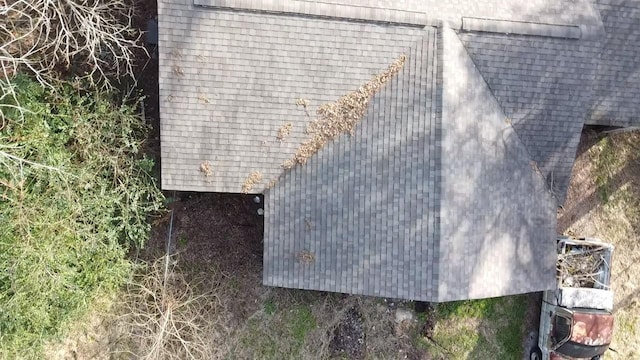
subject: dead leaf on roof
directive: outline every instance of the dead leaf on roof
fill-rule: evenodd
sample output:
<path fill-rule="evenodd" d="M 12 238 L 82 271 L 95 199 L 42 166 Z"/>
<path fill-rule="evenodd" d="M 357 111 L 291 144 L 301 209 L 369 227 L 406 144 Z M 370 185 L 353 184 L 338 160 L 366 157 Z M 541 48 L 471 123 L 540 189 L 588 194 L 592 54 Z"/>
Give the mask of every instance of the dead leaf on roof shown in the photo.
<path fill-rule="evenodd" d="M 342 134 L 353 134 L 356 126 L 364 116 L 369 104 L 370 99 L 379 91 L 381 87 L 402 69 L 406 60 L 406 55 L 401 55 L 383 72 L 375 76 L 355 91 L 343 96 L 334 102 L 321 105 L 316 112 L 317 118 L 309 123 L 306 132 L 311 137 L 300 146 L 293 157 L 282 165 L 284 169 L 289 169 L 298 164 L 305 164 L 307 160 L 328 143 Z M 302 101 L 297 101 L 296 105 L 305 106 Z"/>
<path fill-rule="evenodd" d="M 310 116 L 308 109 L 309 104 L 309 100 L 304 98 L 299 98 L 297 99 L 296 100 L 296 105 L 299 106 L 303 107 L 304 112 L 307 117 L 311 117 Z"/>
<path fill-rule="evenodd" d="M 295 255 L 299 263 L 304 264 L 311 264 L 315 261 L 315 257 L 313 253 L 307 250 L 304 250 L 299 252 Z"/>
<path fill-rule="evenodd" d="M 210 102 L 210 101 L 207 97 L 203 95 L 199 95 L 198 97 L 198 101 L 205 104 L 209 104 Z"/>
<path fill-rule="evenodd" d="M 172 72 L 175 74 L 173 75 L 182 76 L 184 75 L 182 68 L 177 65 L 174 65 L 172 68 Z"/>
<path fill-rule="evenodd" d="M 285 123 L 278 131 L 278 133 L 276 137 L 278 141 L 283 142 L 284 142 L 289 135 L 293 127 L 292 123 Z"/>
<path fill-rule="evenodd" d="M 531 160 L 530 163 L 530 165 L 535 172 L 541 175 L 542 175 L 542 173 L 538 166 L 537 162 L 533 160 Z"/>
<path fill-rule="evenodd" d="M 247 177 L 242 185 L 242 193 L 246 194 L 250 192 L 254 187 L 254 186 L 262 181 L 263 177 L 262 173 L 258 171 L 254 171 Z"/>
<path fill-rule="evenodd" d="M 273 188 L 276 184 L 277 183 L 277 179 L 274 178 L 269 181 L 265 187 L 266 190 Z"/>
<path fill-rule="evenodd" d="M 303 98 L 300 98 L 296 99 L 296 104 L 297 106 L 301 106 L 306 109 L 309 104 L 309 101 L 307 99 Z"/>
<path fill-rule="evenodd" d="M 210 162 L 205 160 L 200 164 L 199 171 L 201 172 L 208 178 L 212 176 L 212 167 Z"/>
<path fill-rule="evenodd" d="M 305 227 L 307 231 L 309 231 L 313 228 L 313 224 L 309 218 L 305 218 L 304 220 L 305 224 Z"/>

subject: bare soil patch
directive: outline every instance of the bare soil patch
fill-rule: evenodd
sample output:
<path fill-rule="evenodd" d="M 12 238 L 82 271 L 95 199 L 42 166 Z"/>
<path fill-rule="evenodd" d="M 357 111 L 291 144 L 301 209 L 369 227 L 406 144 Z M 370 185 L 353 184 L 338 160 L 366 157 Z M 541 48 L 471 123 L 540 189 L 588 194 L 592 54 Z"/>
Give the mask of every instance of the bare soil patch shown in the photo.
<path fill-rule="evenodd" d="M 333 357 L 355 359 L 362 359 L 364 356 L 364 332 L 362 320 L 362 316 L 356 308 L 353 308 L 347 311 L 341 323 L 335 329 L 330 345 L 330 350 Z"/>
<path fill-rule="evenodd" d="M 161 257 L 166 250 L 169 228 L 171 224 L 171 213 L 173 213 L 173 224 L 169 250 L 176 255 L 177 260 L 187 277 L 200 278 L 209 272 L 222 275 L 225 282 L 229 283 L 229 295 L 233 300 L 228 304 L 234 321 L 241 322 L 261 306 L 260 300 L 267 289 L 261 285 L 262 265 L 262 255 L 263 217 L 257 214 L 262 205 L 253 201 L 254 196 L 233 194 L 189 193 L 167 193 L 174 202 L 168 205 L 170 212 L 165 215 L 154 229 L 150 241 L 139 256 L 143 259 L 150 260 Z"/>

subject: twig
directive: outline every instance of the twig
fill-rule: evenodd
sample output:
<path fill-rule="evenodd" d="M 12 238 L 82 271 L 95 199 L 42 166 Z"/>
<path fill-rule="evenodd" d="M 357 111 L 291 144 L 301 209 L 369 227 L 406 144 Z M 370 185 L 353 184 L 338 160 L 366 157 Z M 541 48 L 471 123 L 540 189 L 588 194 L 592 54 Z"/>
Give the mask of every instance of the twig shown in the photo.
<path fill-rule="evenodd" d="M 75 177 L 77 176 L 70 174 L 69 174 L 57 168 L 37 163 L 21 158 L 5 152 L 4 151 L 0 151 L 0 156 L 3 156 L 8 158 L 16 162 L 26 164 L 51 171 L 53 171 L 70 176 Z"/>

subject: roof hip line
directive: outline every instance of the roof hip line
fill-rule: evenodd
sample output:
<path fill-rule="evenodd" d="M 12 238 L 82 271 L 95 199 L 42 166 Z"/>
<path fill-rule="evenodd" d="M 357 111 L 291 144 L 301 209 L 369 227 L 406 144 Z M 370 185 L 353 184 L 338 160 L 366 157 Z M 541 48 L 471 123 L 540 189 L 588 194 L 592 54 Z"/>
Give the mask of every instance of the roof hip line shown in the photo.
<path fill-rule="evenodd" d="M 513 125 L 512 120 L 506 115 L 507 113 L 501 103 L 497 99 L 496 95 L 485 77 L 485 75 L 482 71 L 478 71 L 482 79 L 490 93 L 496 101 L 497 105 L 508 124 L 508 126 L 513 132 L 512 134 L 517 138 L 519 143 L 524 144 L 524 142 L 522 138 L 515 129 Z M 557 194 L 553 190 L 551 186 L 543 174 L 539 173 L 539 169 L 534 169 L 538 176 L 542 178 L 553 198 L 560 203 L 561 201 Z M 534 158 L 530 151 L 527 147 L 523 145 L 525 151 L 532 162 L 532 166 L 537 168 L 538 164 L 533 160 Z M 464 45 L 463 48 L 470 60 L 478 70 L 480 68 Z"/>

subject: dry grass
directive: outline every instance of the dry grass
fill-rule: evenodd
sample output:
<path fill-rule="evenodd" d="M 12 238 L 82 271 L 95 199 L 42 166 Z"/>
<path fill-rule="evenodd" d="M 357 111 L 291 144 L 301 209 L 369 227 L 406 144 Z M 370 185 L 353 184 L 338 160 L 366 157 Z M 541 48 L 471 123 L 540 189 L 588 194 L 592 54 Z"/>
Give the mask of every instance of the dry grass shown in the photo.
<path fill-rule="evenodd" d="M 287 139 L 290 134 L 293 127 L 292 123 L 289 122 L 285 124 L 279 129 L 276 137 L 278 141 L 283 142 Z"/>
<path fill-rule="evenodd" d="M 524 296 L 510 296 L 506 297 L 443 303 L 435 305 L 434 327 L 422 340 L 423 345 L 434 359 L 517 359 L 522 357 L 522 328 L 527 301 Z"/>
<path fill-rule="evenodd" d="M 242 193 L 246 194 L 250 192 L 253 188 L 263 180 L 263 176 L 261 172 L 257 171 L 255 171 L 250 174 L 249 174 L 242 185 Z"/>
<path fill-rule="evenodd" d="M 226 350 L 225 345 L 228 333 L 225 304 L 221 298 L 224 294 L 220 287 L 211 286 L 213 282 L 207 279 L 205 291 L 192 281 L 188 283 L 176 266 L 175 259 L 166 256 L 147 266 L 144 272 L 136 276 L 126 289 L 123 301 L 123 314 L 118 321 L 119 332 L 131 340 L 118 351 L 140 359 L 210 359 L 221 358 Z M 208 273 L 207 278 L 217 275 Z"/>
<path fill-rule="evenodd" d="M 346 358 L 346 354 L 333 358 L 331 344 L 337 329 L 343 322 L 348 312 L 355 310 L 360 316 L 360 325 L 363 332 L 362 338 L 348 338 L 357 334 L 350 333 L 344 334 L 343 340 L 359 347 L 365 359 L 379 359 L 406 358 L 405 355 L 413 353 L 409 358 L 424 358 L 424 353 L 412 350 L 412 338 L 417 322 L 398 325 L 394 319 L 394 311 L 385 303 L 379 299 L 359 296 L 342 296 L 338 294 L 311 292 L 299 290 L 271 289 L 263 300 L 263 307 L 250 316 L 246 322 L 233 333 L 234 343 L 228 358 L 251 359 L 313 359 Z"/>
<path fill-rule="evenodd" d="M 316 112 L 317 118 L 309 123 L 306 131 L 310 138 L 300 145 L 292 159 L 283 163 L 283 168 L 288 169 L 298 164 L 305 164 L 308 159 L 315 154 L 326 144 L 342 134 L 353 134 L 356 126 L 364 116 L 368 107 L 370 100 L 379 90 L 387 82 L 402 69 L 407 57 L 403 55 L 398 58 L 383 72 L 374 77 L 357 90 L 343 96 L 334 102 L 321 105 Z M 306 107 L 308 103 L 299 100 L 295 104 Z"/>
<path fill-rule="evenodd" d="M 612 346 L 617 352 L 608 352 L 605 358 L 614 359 L 634 359 L 640 357 L 640 304 L 637 300 L 640 296 L 640 222 L 640 132 L 615 135 L 601 141 L 580 156 L 577 160 L 572 177 L 572 184 L 563 214 L 561 214 L 562 226 L 559 231 L 569 235 L 596 237 L 615 245 L 612 269 L 612 287 L 615 293 L 614 311 L 616 320 L 616 326 Z"/>
<path fill-rule="evenodd" d="M 79 321 L 73 324 L 64 338 L 59 341 L 55 341 L 47 343 L 44 348 L 44 358 L 51 360 L 60 360 L 81 359 L 88 358 L 96 360 L 106 360 L 111 358 L 111 354 L 116 342 L 122 337 L 116 334 L 114 307 L 115 298 L 112 293 L 106 296 L 98 298 L 91 306 L 91 311 Z"/>

